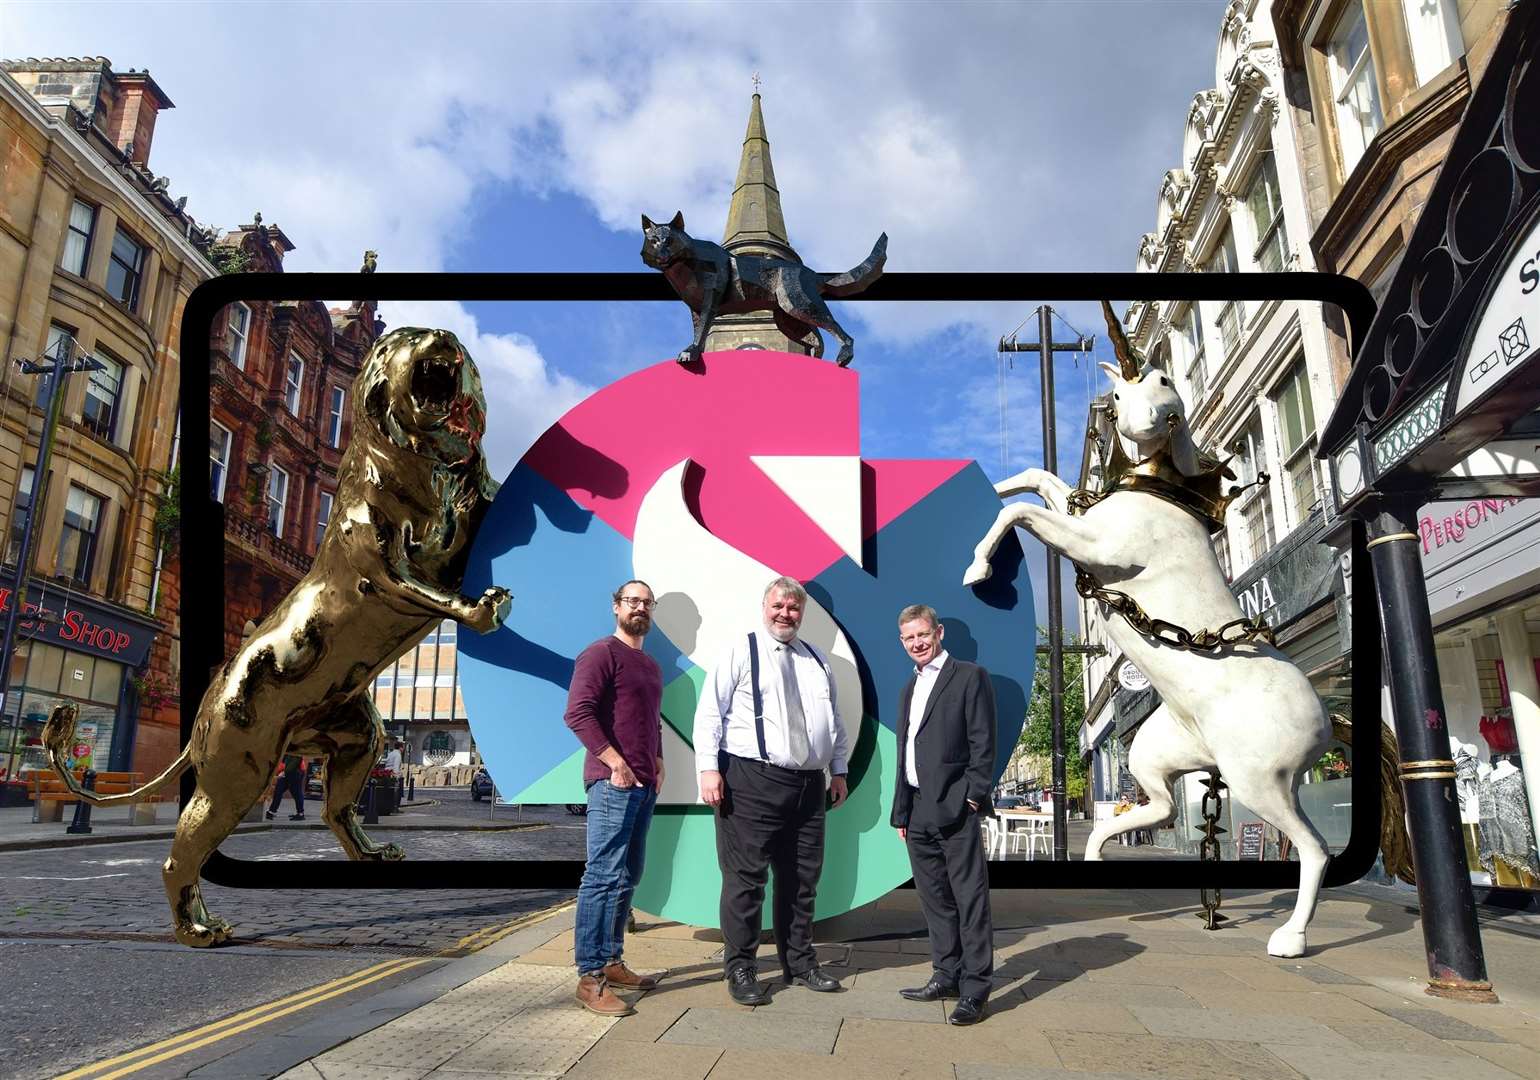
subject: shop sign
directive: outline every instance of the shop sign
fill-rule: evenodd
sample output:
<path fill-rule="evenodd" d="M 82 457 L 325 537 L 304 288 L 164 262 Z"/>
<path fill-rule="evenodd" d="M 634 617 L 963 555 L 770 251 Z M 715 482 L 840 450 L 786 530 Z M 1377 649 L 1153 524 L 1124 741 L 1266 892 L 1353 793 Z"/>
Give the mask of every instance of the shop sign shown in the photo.
<path fill-rule="evenodd" d="M 1124 659 L 1119 666 L 1117 673 L 1118 682 L 1125 689 L 1132 692 L 1142 691 L 1150 687 L 1151 683 L 1142 671 L 1129 660 Z"/>
<path fill-rule="evenodd" d="M 1454 502 L 1430 504 L 1430 512 L 1419 519 L 1419 534 L 1424 557 L 1447 544 L 1457 545 L 1505 510 L 1519 503 L 1519 499 L 1509 497 L 1473 500 L 1465 503 Z"/>
<path fill-rule="evenodd" d="M 1238 860 L 1259 860 L 1263 859 L 1265 831 L 1264 823 L 1260 821 L 1246 821 L 1241 823 L 1238 848 Z"/>
<path fill-rule="evenodd" d="M 1274 628 L 1285 626 L 1332 595 L 1338 574 L 1337 554 L 1332 548 L 1319 542 L 1321 530 L 1316 529 L 1286 549 L 1275 548 L 1235 580 L 1230 587 L 1247 618 L 1261 618 Z"/>
<path fill-rule="evenodd" d="M 37 640 L 86 653 L 111 659 L 135 667 L 143 664 L 155 632 L 152 627 L 137 625 L 98 605 L 74 597 L 66 607 L 64 595 L 36 590 L 23 608 L 15 629 L 19 638 Z M 6 615 L 12 602 L 13 588 L 0 586 L 0 618 Z M 37 618 L 39 611 L 38 597 L 42 598 L 41 619 Z"/>
<path fill-rule="evenodd" d="M 1460 416 L 1535 358 L 1540 340 L 1540 220 L 1537 220 L 1523 240 L 1517 244 L 1508 265 L 1495 277 L 1498 281 L 1471 337 L 1457 392 L 1454 417 Z"/>

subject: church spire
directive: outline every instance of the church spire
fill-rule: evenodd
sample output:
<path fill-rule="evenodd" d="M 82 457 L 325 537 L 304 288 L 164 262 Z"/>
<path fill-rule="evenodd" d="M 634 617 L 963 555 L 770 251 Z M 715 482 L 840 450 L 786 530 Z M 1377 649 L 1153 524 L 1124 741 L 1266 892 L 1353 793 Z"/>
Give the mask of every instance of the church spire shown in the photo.
<path fill-rule="evenodd" d="M 761 109 L 761 101 L 757 86 L 752 98 L 749 119 L 723 241 L 724 247 L 733 252 L 743 249 L 794 258 L 787 235 L 778 191 L 771 162 L 769 145 Z"/>

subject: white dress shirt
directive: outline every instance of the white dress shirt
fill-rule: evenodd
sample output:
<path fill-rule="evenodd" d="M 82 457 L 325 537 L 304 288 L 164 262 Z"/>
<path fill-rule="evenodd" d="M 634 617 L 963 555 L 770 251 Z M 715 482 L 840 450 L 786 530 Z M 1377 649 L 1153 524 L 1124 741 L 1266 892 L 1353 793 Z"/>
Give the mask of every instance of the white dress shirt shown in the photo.
<path fill-rule="evenodd" d="M 939 674 L 950 655 L 943 649 L 936 657 L 916 672 L 916 680 L 911 700 L 908 719 L 907 743 L 905 753 L 906 779 L 911 787 L 919 788 L 915 757 L 916 737 L 925 715 L 925 711 Z"/>
<path fill-rule="evenodd" d="M 836 713 L 832 671 L 812 655 L 807 646 L 798 641 L 783 645 L 761 628 L 755 635 L 759 654 L 759 678 L 763 710 L 766 750 L 772 765 L 810 769 L 827 769 L 835 775 L 844 775 L 848 767 L 848 736 Z M 701 690 L 694 721 L 693 738 L 698 772 L 720 769 L 719 751 L 723 750 L 735 756 L 759 760 L 747 632 L 739 638 L 713 668 Z M 790 648 L 807 730 L 809 761 L 796 766 L 791 762 L 782 687 L 781 654 Z"/>

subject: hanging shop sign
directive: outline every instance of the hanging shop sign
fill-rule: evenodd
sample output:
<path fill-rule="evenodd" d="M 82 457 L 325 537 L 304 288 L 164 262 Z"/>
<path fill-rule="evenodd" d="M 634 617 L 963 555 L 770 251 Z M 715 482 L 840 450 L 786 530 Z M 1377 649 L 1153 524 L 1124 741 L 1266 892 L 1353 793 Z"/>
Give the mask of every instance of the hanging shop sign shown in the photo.
<path fill-rule="evenodd" d="M 1275 629 L 1286 626 L 1296 618 L 1333 596 L 1339 581 L 1337 552 L 1320 541 L 1324 530 L 1319 526 L 1301 530 L 1298 539 L 1280 544 L 1233 581 L 1230 588 L 1248 618 L 1261 617 Z"/>
<path fill-rule="evenodd" d="M 1124 659 L 1118 668 L 1117 677 L 1119 683 L 1125 690 L 1136 692 L 1148 689 L 1151 685 L 1150 681 L 1141 670 L 1128 659 Z"/>
<path fill-rule="evenodd" d="M 1506 267 L 1497 276 L 1497 283 L 1471 335 L 1452 417 L 1458 417 L 1495 391 L 1525 366 L 1535 362 L 1540 355 L 1540 218 L 1515 246 Z"/>
<path fill-rule="evenodd" d="M 57 590 L 34 586 L 17 622 L 16 631 L 19 640 L 35 640 L 114 660 L 132 667 L 140 666 L 147 656 L 158 626 L 147 620 L 139 621 L 118 610 L 79 595 L 68 596 Z M 0 619 L 8 613 L 14 593 L 11 587 L 0 587 Z"/>

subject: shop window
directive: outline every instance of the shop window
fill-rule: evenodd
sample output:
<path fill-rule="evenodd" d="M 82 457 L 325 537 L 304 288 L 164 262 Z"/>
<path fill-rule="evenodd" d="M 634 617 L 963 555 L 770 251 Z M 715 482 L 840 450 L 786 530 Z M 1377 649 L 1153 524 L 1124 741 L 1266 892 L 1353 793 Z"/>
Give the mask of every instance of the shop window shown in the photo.
<path fill-rule="evenodd" d="M 147 249 L 120 227 L 115 234 L 108 268 L 107 289 L 110 295 L 132 313 L 138 304 Z"/>
<path fill-rule="evenodd" d="M 99 347 L 93 357 L 104 367 L 90 372 L 82 415 L 82 425 L 98 438 L 108 442 L 113 441 L 120 404 L 124 364 Z"/>
<path fill-rule="evenodd" d="M 13 503 L 10 531 L 6 560 L 13 568 L 17 564 L 20 554 L 26 523 L 27 514 L 30 509 L 35 478 L 35 469 L 31 466 L 24 466 Z"/>
<path fill-rule="evenodd" d="M 1344 172 L 1349 175 L 1384 122 L 1378 90 L 1376 74 L 1363 7 L 1355 0 L 1343 14 L 1331 36 L 1327 49 Z"/>
<path fill-rule="evenodd" d="M 328 435 L 328 445 L 335 448 L 340 447 L 342 433 L 345 399 L 345 390 L 339 386 L 331 388 Z"/>
<path fill-rule="evenodd" d="M 269 529 L 275 536 L 282 537 L 289 486 L 289 474 L 281 468 L 275 465 L 270 467 L 266 496 Z"/>
<path fill-rule="evenodd" d="M 233 436 L 231 432 L 217 422 L 211 422 L 210 449 L 210 467 L 211 497 L 222 504 L 229 464 Z"/>
<path fill-rule="evenodd" d="M 1282 456 L 1284 461 L 1290 509 L 1296 526 L 1320 503 L 1320 489 L 1316 481 L 1314 458 L 1316 446 L 1316 428 L 1306 366 L 1301 358 L 1272 397 L 1279 414 Z"/>
<path fill-rule="evenodd" d="M 95 657 L 71 651 L 66 655 L 60 683 L 60 693 L 74 697 L 86 698 L 90 696 L 90 692 L 94 679 Z"/>
<path fill-rule="evenodd" d="M 244 362 L 247 350 L 251 313 L 250 309 L 243 303 L 234 303 L 228 307 L 226 330 L 226 350 L 230 360 L 239 370 L 244 370 Z"/>
<path fill-rule="evenodd" d="M 86 695 L 89 699 L 100 703 L 116 705 L 122 684 L 123 665 L 101 658 L 96 658 L 89 691 Z"/>
<path fill-rule="evenodd" d="M 88 585 L 96 554 L 98 532 L 100 525 L 102 500 L 97 496 L 75 485 L 69 485 L 59 559 L 58 572 L 83 588 Z"/>
<path fill-rule="evenodd" d="M 1277 272 L 1283 270 L 1288 260 L 1288 244 L 1281 203 L 1278 179 L 1272 150 L 1268 150 L 1262 157 L 1246 197 L 1256 244 L 1253 255 L 1255 264 L 1262 272 Z"/>
<path fill-rule="evenodd" d="M 41 642 L 34 642 L 31 652 L 20 671 L 13 673 L 13 684 L 53 694 L 59 689 L 66 651 L 59 647 Z"/>
<path fill-rule="evenodd" d="M 331 492 L 319 492 L 318 505 L 318 516 L 315 535 L 315 544 L 319 549 L 331 516 L 334 498 Z"/>
<path fill-rule="evenodd" d="M 304 363 L 301 357 L 296 353 L 290 352 L 286 369 L 285 392 L 285 406 L 292 415 L 299 416 L 304 370 Z"/>
<path fill-rule="evenodd" d="M 1455 0 L 1402 0 L 1402 7 L 1418 86 L 1425 84 L 1451 64 L 1463 51 Z"/>
<path fill-rule="evenodd" d="M 87 270 L 90 248 L 96 220 L 96 207 L 76 199 L 72 204 L 60 267 L 66 271 L 83 278 Z"/>

